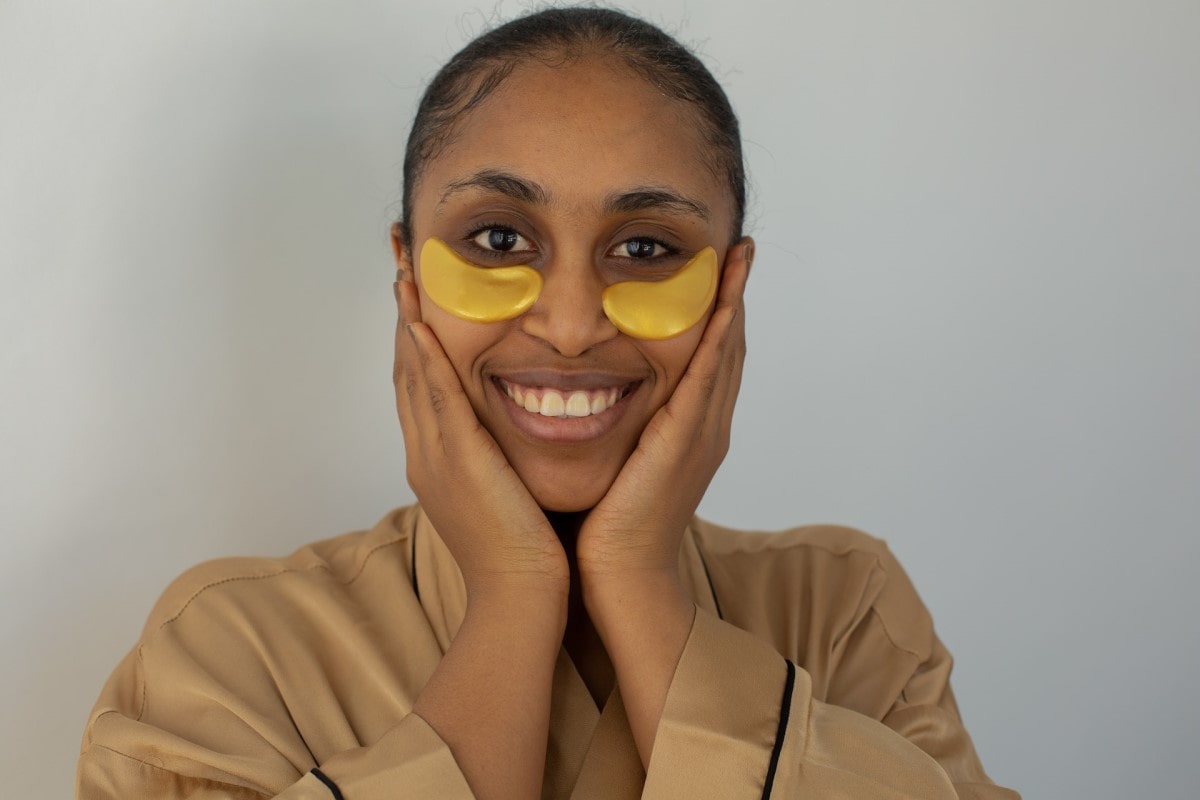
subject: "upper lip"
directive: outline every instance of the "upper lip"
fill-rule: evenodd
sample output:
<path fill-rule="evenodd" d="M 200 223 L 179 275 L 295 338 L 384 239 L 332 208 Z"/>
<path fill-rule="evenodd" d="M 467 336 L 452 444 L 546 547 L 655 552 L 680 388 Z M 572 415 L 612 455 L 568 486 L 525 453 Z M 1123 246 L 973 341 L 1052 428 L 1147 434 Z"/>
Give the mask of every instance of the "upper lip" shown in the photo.
<path fill-rule="evenodd" d="M 595 390 L 626 386 L 640 381 L 642 377 L 600 372 L 580 372 L 537 369 L 525 369 L 492 373 L 493 377 L 526 387 L 536 387 L 560 390 Z"/>

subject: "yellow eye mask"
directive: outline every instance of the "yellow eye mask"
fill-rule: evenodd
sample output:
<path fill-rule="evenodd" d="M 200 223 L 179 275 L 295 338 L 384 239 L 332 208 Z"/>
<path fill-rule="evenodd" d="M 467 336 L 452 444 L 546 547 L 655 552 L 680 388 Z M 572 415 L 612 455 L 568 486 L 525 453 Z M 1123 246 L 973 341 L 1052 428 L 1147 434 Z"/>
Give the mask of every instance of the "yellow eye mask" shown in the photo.
<path fill-rule="evenodd" d="M 716 294 L 718 279 L 718 264 L 716 252 L 712 247 L 706 247 L 669 278 L 658 281 L 626 281 L 610 285 L 602 292 L 602 303 L 605 314 L 621 332 L 637 338 L 661 340 L 673 337 L 692 327 L 702 319 Z"/>
<path fill-rule="evenodd" d="M 533 305 L 542 289 L 543 279 L 538 271 L 528 266 L 517 266 L 490 268 L 478 267 L 466 261 L 441 240 L 430 237 L 423 245 L 420 258 L 422 283 L 431 300 L 444 310 L 463 319 L 476 322 L 495 322 L 509 319 L 524 313 Z"/>
<path fill-rule="evenodd" d="M 528 266 L 496 267 L 478 267 L 466 261 L 441 240 L 431 237 L 423 245 L 420 258 L 422 283 L 431 300 L 447 312 L 469 321 L 492 322 L 514 318 L 528 310 L 541 292 L 543 281 L 540 272 Z M 702 320 L 716 294 L 718 273 L 717 257 L 714 248 L 706 247 L 676 273 L 661 281 L 627 281 L 609 285 L 602 294 L 603 311 L 616 327 L 625 334 L 641 339 L 668 339 L 681 333 Z"/>

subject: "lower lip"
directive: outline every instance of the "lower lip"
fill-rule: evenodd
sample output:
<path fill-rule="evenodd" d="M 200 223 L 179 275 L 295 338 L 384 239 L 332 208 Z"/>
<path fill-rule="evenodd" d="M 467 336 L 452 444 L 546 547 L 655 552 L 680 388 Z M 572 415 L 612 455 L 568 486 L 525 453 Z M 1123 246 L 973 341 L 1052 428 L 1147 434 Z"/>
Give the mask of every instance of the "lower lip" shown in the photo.
<path fill-rule="evenodd" d="M 518 406 L 494 379 L 491 384 L 516 428 L 528 438 L 544 443 L 582 443 L 602 437 L 614 428 L 623 417 L 629 405 L 630 399 L 640 388 L 640 383 L 633 386 L 610 408 L 600 413 L 582 417 L 553 417 L 529 412 Z"/>

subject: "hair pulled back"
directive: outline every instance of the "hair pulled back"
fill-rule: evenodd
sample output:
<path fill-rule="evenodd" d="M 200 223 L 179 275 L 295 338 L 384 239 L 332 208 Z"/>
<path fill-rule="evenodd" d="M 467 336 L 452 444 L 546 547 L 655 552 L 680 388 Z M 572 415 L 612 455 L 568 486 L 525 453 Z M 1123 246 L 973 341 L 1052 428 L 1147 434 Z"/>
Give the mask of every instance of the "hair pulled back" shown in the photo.
<path fill-rule="evenodd" d="M 731 242 L 740 239 L 745 210 L 745 175 L 738 121 L 724 91 L 696 56 L 672 37 L 650 23 L 615 10 L 585 7 L 544 9 L 513 20 L 480 35 L 450 59 L 434 77 L 422 97 L 409 135 L 404 159 L 401 231 L 406 247 L 412 247 L 412 195 L 426 162 L 438 155 L 453 139 L 456 122 L 490 96 L 519 64 L 533 59 L 548 64 L 561 64 L 588 54 L 603 54 L 614 57 L 669 97 L 688 103 L 696 113 L 715 158 L 709 166 L 727 186 L 735 203 Z"/>

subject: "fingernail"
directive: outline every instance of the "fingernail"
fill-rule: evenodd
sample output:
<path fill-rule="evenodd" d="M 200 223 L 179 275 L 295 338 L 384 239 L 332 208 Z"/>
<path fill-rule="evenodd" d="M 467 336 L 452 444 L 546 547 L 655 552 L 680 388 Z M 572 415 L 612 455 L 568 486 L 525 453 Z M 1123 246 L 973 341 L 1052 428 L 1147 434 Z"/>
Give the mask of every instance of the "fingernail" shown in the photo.
<path fill-rule="evenodd" d="M 408 334 L 415 344 L 416 343 L 416 339 L 411 322 L 407 324 L 405 324 L 405 328 Z"/>
<path fill-rule="evenodd" d="M 743 246 L 743 260 L 749 265 L 753 261 L 754 253 L 754 243 L 749 243 Z"/>

